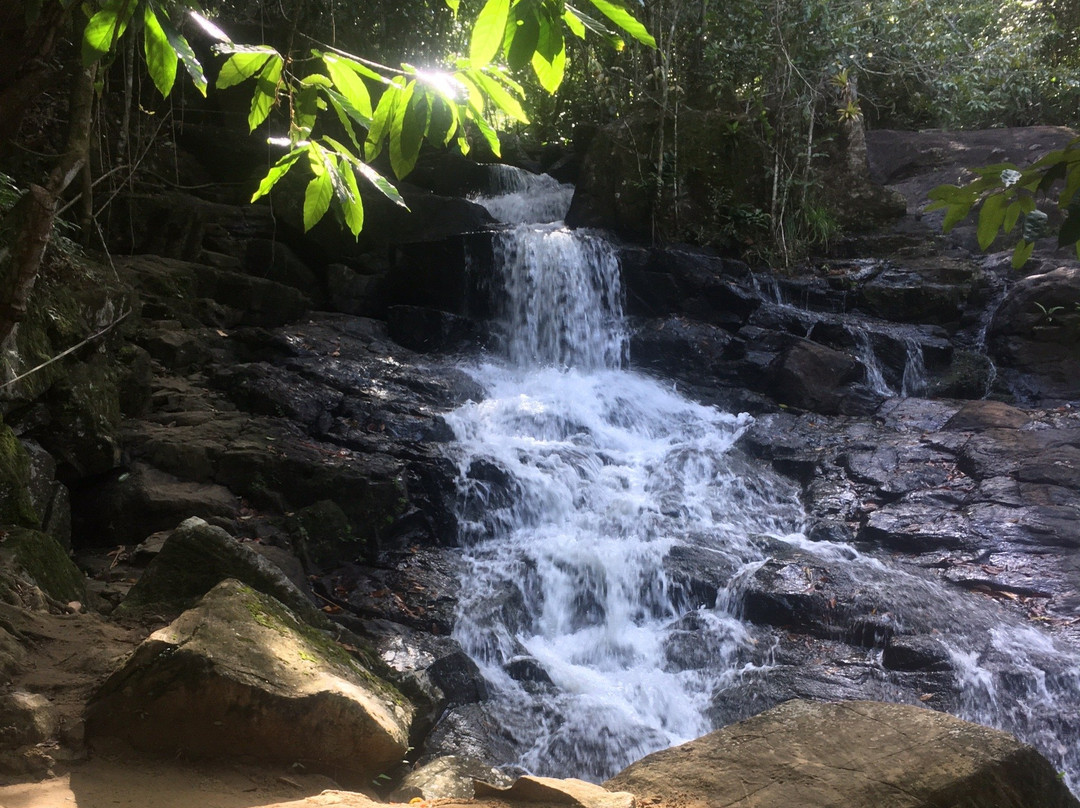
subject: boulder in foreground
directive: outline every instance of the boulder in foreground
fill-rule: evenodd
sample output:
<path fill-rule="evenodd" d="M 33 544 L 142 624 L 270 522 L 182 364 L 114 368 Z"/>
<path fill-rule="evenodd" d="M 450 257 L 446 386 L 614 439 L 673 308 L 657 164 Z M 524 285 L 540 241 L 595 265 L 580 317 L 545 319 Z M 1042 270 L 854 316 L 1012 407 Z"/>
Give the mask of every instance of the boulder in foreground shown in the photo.
<path fill-rule="evenodd" d="M 686 744 L 649 755 L 605 783 L 606 788 L 630 792 L 652 808 L 903 808 L 1076 808 L 1080 806 L 1045 758 L 1007 733 L 972 724 L 949 715 L 917 707 L 869 702 L 823 703 L 795 700 Z"/>
<path fill-rule="evenodd" d="M 100 738 L 119 738 L 141 751 L 207 758 L 244 758 L 279 763 L 295 763 L 339 777 L 374 777 L 396 766 L 406 753 L 414 708 L 394 687 L 376 677 L 329 637 L 303 623 L 278 601 L 230 578 L 216 586 L 194 607 L 168 626 L 151 635 L 93 697 L 87 709 L 86 736 L 91 743 Z"/>

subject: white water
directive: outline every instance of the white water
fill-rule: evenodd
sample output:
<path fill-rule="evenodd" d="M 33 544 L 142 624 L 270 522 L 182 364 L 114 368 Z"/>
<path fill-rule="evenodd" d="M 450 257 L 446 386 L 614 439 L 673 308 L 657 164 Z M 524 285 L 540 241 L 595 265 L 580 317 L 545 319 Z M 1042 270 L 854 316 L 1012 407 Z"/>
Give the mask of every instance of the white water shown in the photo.
<path fill-rule="evenodd" d="M 494 695 L 485 707 L 498 733 L 516 749 L 516 763 L 535 773 L 600 780 L 650 752 L 713 730 L 705 714 L 715 698 L 742 682 L 767 682 L 772 663 L 735 609 L 740 582 L 766 560 L 756 535 L 771 535 L 836 564 L 847 564 L 847 574 L 895 606 L 891 619 L 927 635 L 932 629 L 953 657 L 962 716 L 1014 730 L 1054 760 L 1076 789 L 1080 763 L 1073 713 L 1080 698 L 1080 658 L 989 605 L 981 618 L 972 614 L 969 600 L 840 545 L 808 542 L 799 532 L 804 517 L 794 486 L 738 461 L 729 450 L 751 420 L 686 401 L 665 385 L 623 369 L 625 346 L 617 260 L 600 235 L 569 232 L 557 225 L 519 225 L 499 235 L 495 258 L 505 269 L 502 359 L 466 368 L 487 391 L 484 401 L 468 403 L 446 418 L 456 434 L 462 540 L 471 572 L 461 599 L 454 635 L 481 667 Z M 703 605 L 666 570 L 665 559 L 680 544 L 712 557 L 728 577 L 715 606 Z M 883 684 L 882 699 L 899 692 Z"/>

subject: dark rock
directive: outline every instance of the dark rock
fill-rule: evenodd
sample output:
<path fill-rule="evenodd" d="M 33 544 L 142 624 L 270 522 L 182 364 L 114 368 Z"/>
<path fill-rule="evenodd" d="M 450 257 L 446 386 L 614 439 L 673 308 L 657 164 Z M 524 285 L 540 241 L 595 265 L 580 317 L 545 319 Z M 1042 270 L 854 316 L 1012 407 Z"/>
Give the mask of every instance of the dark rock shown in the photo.
<path fill-rule="evenodd" d="M 387 323 L 389 336 L 404 347 L 423 353 L 433 353 L 459 350 L 476 344 L 481 335 L 478 325 L 469 319 L 443 311 L 415 306 L 398 305 L 387 308 Z"/>
<path fill-rule="evenodd" d="M 940 642 L 929 637 L 906 635 L 892 635 L 883 650 L 882 663 L 888 669 L 900 671 L 952 671 L 952 665 L 948 652 Z"/>
<path fill-rule="evenodd" d="M 457 755 L 449 755 L 436 758 L 410 772 L 389 796 L 391 802 L 407 803 L 414 799 L 426 800 L 443 799 L 471 800 L 475 795 L 474 782 L 479 781 L 505 786 L 510 785 L 510 779 L 496 769 L 471 758 Z"/>
<path fill-rule="evenodd" d="M 237 496 L 222 486 L 210 483 L 184 481 L 146 464 L 136 463 L 129 470 L 79 487 L 73 491 L 73 504 L 78 517 L 74 523 L 75 542 L 80 546 L 98 546 L 122 544 L 136 544 L 152 533 L 172 528 L 192 515 L 222 525 L 229 525 L 238 513 L 239 501 Z"/>
<path fill-rule="evenodd" d="M 189 607 L 225 579 L 233 579 L 278 599 L 304 619 L 315 625 L 324 625 L 326 620 L 306 594 L 301 591 L 278 568 L 222 530 L 193 517 L 176 528 L 130 592 L 120 608 L 129 614 L 153 608 L 174 613 Z"/>
<path fill-rule="evenodd" d="M 864 384 L 865 368 L 851 356 L 807 340 L 798 340 L 771 364 L 769 369 L 771 392 L 779 401 L 790 406 L 827 414 L 869 414 L 875 411 L 885 398 L 875 394 Z"/>
<path fill-rule="evenodd" d="M 452 708 L 446 713 L 425 740 L 418 763 L 422 764 L 434 759 L 451 754 L 465 756 L 476 760 L 485 766 L 495 767 L 515 758 L 517 741 L 510 728 L 488 711 L 483 704 L 475 703 Z"/>
<path fill-rule="evenodd" d="M 993 428 L 1019 429 L 1030 421 L 1030 416 L 1024 411 L 1000 402 L 989 400 L 967 401 L 946 423 L 942 429 L 960 431 L 980 431 Z"/>
<path fill-rule="evenodd" d="M 507 674 L 516 681 L 537 683 L 545 685 L 553 685 L 552 680 L 541 664 L 534 657 L 518 656 L 509 660 L 503 667 Z"/>
<path fill-rule="evenodd" d="M 1080 267 L 1062 267 L 1046 273 L 1030 276 L 1019 281 L 1010 289 L 990 324 L 989 339 L 992 354 L 1000 368 L 1006 368 L 1022 376 L 1024 386 L 1036 400 L 1072 400 L 1080 397 Z"/>
<path fill-rule="evenodd" d="M 667 372 L 691 373 L 708 378 L 722 373 L 725 361 L 738 355 L 743 350 L 740 342 L 729 332 L 716 326 L 675 316 L 660 320 L 650 320 L 638 326 L 631 335 L 630 344 L 631 359 L 634 364 L 661 369 Z"/>
<path fill-rule="evenodd" d="M 321 572 L 338 567 L 343 563 L 356 561 L 365 549 L 352 534 L 348 517 L 338 505 L 330 500 L 322 500 L 299 510 L 288 517 L 287 526 L 295 548 L 309 573 Z"/>

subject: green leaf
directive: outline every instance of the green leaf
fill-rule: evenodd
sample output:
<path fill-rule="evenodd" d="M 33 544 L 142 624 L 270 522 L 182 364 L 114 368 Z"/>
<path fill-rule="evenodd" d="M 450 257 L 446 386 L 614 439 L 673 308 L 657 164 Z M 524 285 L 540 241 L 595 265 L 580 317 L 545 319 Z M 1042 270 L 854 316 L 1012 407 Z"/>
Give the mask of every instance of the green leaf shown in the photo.
<path fill-rule="evenodd" d="M 460 5 L 460 0 L 445 0 L 448 7 L 454 14 L 455 18 L 458 13 Z"/>
<path fill-rule="evenodd" d="M 294 93 L 292 126 L 295 130 L 291 135 L 294 141 L 303 140 L 310 136 L 317 120 L 319 109 L 319 88 L 314 85 L 305 85 L 301 84 L 298 91 Z"/>
<path fill-rule="evenodd" d="M 375 159 L 381 151 L 384 138 L 388 132 L 404 88 L 404 79 L 399 77 L 391 84 L 386 86 L 373 113 L 372 121 L 365 144 L 364 156 L 366 160 L 370 161 Z"/>
<path fill-rule="evenodd" d="M 1031 257 L 1035 246 L 1034 242 L 1029 242 L 1021 240 L 1017 245 L 1014 250 L 1011 263 L 1012 268 L 1019 271 L 1027 262 Z"/>
<path fill-rule="evenodd" d="M 1002 225 L 1004 232 L 1008 233 L 1012 231 L 1018 221 L 1021 210 L 1020 201 L 1016 200 L 1009 204 L 1006 210 Z"/>
<path fill-rule="evenodd" d="M 498 108 L 506 114 L 522 123 L 529 123 L 529 119 L 518 101 L 497 81 L 481 71 L 475 70 L 469 72 L 469 76 Z"/>
<path fill-rule="evenodd" d="M 267 194 L 280 179 L 284 176 L 300 157 L 307 153 L 308 149 L 304 147 L 293 150 L 282 157 L 272 166 L 260 184 L 250 201 L 254 202 L 261 197 Z"/>
<path fill-rule="evenodd" d="M 566 56 L 565 41 L 560 27 L 544 21 L 536 51 L 533 55 L 531 62 L 535 73 L 541 85 L 549 94 L 553 94 L 561 84 L 564 76 L 566 64 Z"/>
<path fill-rule="evenodd" d="M 361 115 L 370 120 L 373 114 L 372 106 L 369 92 L 366 85 L 347 59 L 331 54 L 324 54 L 323 59 L 330 76 L 338 90 Z"/>
<path fill-rule="evenodd" d="M 362 176 L 386 197 L 408 211 L 408 207 L 395 186 L 377 171 L 369 165 L 361 161 L 356 161 L 352 163 Z"/>
<path fill-rule="evenodd" d="M 167 97 L 174 85 L 177 71 L 178 57 L 171 47 L 152 6 L 148 1 L 144 8 L 144 51 L 148 72 L 156 87 L 163 97 Z"/>
<path fill-rule="evenodd" d="M 281 57 L 276 55 L 271 57 L 259 73 L 248 119 L 249 131 L 253 131 L 266 120 L 277 99 L 277 90 L 283 66 L 283 61 Z"/>
<path fill-rule="evenodd" d="M 347 201 L 341 202 L 346 225 L 356 238 L 363 229 L 364 215 L 364 209 L 355 174 L 355 169 L 350 161 L 344 159 L 341 169 L 342 180 L 348 193 Z"/>
<path fill-rule="evenodd" d="M 502 45 L 510 8 L 510 0 L 487 0 L 473 26 L 470 41 L 470 59 L 474 67 L 483 67 L 490 63 Z"/>
<path fill-rule="evenodd" d="M 541 22 L 531 5 L 519 4 L 518 10 L 525 6 L 524 16 L 518 19 L 515 25 L 507 27 L 508 36 L 510 43 L 506 51 L 507 63 L 512 70 L 519 70 L 528 64 L 536 50 L 540 34 Z"/>
<path fill-rule="evenodd" d="M 1058 238 L 1058 247 L 1064 247 L 1076 243 L 1080 240 L 1080 202 L 1075 202 L 1067 208 L 1067 217 L 1060 228 Z"/>
<path fill-rule="evenodd" d="M 315 176 L 309 183 L 305 192 L 303 211 L 303 224 L 305 232 L 309 231 L 325 214 L 329 208 L 330 202 L 334 194 L 332 180 L 330 174 L 325 171 Z"/>
<path fill-rule="evenodd" d="M 89 66 L 111 51 L 125 32 L 135 6 L 135 0 L 121 0 L 121 2 L 111 2 L 106 4 L 90 18 L 84 31 L 82 45 L 83 64 Z"/>
<path fill-rule="evenodd" d="M 184 66 L 197 90 L 205 97 L 208 83 L 201 65 L 194 51 L 187 40 L 172 24 L 168 18 L 163 17 L 158 19 L 170 45 Z"/>
<path fill-rule="evenodd" d="M 641 43 L 653 48 L 657 47 L 655 39 L 638 20 L 633 17 L 627 10 L 618 3 L 607 0 L 589 0 L 590 3 L 619 28 Z"/>
<path fill-rule="evenodd" d="M 236 85 L 254 76 L 264 67 L 268 59 L 277 54 L 277 51 L 269 47 L 261 47 L 261 48 L 236 52 L 222 65 L 215 83 L 216 89 L 225 89 Z"/>
<path fill-rule="evenodd" d="M 207 34 L 218 43 L 223 43 L 229 45 L 233 44 L 231 39 L 221 28 L 197 11 L 192 9 L 188 13 L 192 20 Z M 186 4 L 191 6 L 191 3 Z"/>
<path fill-rule="evenodd" d="M 391 124 L 390 139 L 390 155 L 392 168 L 398 179 L 406 176 L 411 172 L 418 158 L 421 144 L 430 119 L 430 100 L 425 92 L 416 92 L 415 82 L 405 89 L 409 99 L 400 101 L 395 110 L 395 117 Z"/>
<path fill-rule="evenodd" d="M 948 233 L 952 230 L 955 225 L 966 218 L 970 211 L 973 204 L 973 200 L 965 200 L 950 204 L 945 216 L 943 224 L 943 232 Z"/>
<path fill-rule="evenodd" d="M 1008 200 L 1004 193 L 999 193 L 988 197 L 983 203 L 980 210 L 978 222 L 977 235 L 979 245 L 982 250 L 987 250 L 996 237 L 1003 221 L 1005 216 L 1005 207 Z"/>
<path fill-rule="evenodd" d="M 575 12 L 568 7 L 566 7 L 563 13 L 563 19 L 567 26 L 574 35 L 581 39 L 585 39 L 586 31 L 585 25 Z"/>
<path fill-rule="evenodd" d="M 566 9 L 573 14 L 583 27 L 597 35 L 607 42 L 610 47 L 617 51 L 622 51 L 625 46 L 624 41 L 613 31 L 604 24 L 590 15 L 583 12 L 579 9 L 566 3 Z"/>

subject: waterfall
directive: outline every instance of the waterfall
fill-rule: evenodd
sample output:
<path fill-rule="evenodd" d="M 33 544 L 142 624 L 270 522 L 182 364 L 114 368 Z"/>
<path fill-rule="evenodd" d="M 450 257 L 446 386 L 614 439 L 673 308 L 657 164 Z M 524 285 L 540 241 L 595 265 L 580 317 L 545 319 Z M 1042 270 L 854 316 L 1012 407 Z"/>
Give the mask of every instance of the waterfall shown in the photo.
<path fill-rule="evenodd" d="M 779 543 L 826 559 L 895 607 L 889 619 L 940 641 L 954 661 L 961 716 L 1011 729 L 1046 753 L 1077 788 L 1080 751 L 1060 741 L 1076 735 L 1075 704 L 1080 702 L 1079 658 L 990 604 L 980 618 L 962 595 L 843 545 L 808 541 L 801 532 L 805 518 L 795 485 L 743 459 L 731 449 L 752 420 L 685 400 L 668 386 L 625 369 L 625 340 L 617 253 L 602 235 L 533 222 L 545 212 L 529 205 L 527 192 L 510 207 L 489 199 L 488 208 L 519 220 L 496 237 L 494 255 L 503 272 L 500 307 L 501 356 L 465 366 L 487 394 L 446 415 L 456 439 L 450 451 L 458 470 L 458 509 L 466 574 L 456 618 L 455 637 L 479 665 L 492 693 L 483 710 L 514 752 L 505 762 L 542 775 L 604 779 L 649 752 L 697 737 L 713 728 L 717 698 L 767 681 L 774 665 L 767 634 L 740 618 L 739 588 Z M 671 559 L 688 554 L 706 559 L 719 587 L 714 602 L 694 589 Z M 909 347 L 904 392 L 918 391 L 921 355 Z M 898 697 L 875 650 L 866 651 L 882 682 L 881 699 Z"/>

